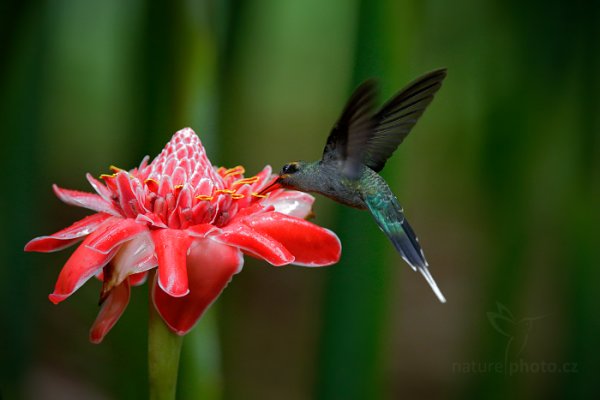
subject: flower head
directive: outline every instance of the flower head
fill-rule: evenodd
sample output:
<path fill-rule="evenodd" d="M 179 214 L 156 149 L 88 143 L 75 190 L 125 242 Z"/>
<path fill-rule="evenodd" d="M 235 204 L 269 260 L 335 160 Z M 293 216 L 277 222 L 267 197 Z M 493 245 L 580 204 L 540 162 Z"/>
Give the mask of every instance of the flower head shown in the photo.
<path fill-rule="evenodd" d="M 62 249 L 83 240 L 61 270 L 54 291 L 48 298 L 56 304 L 66 299 L 94 275 L 102 281 L 101 310 L 91 329 L 90 340 L 99 343 L 125 310 L 130 296 L 130 287 L 144 283 L 149 270 L 158 267 L 152 287 L 152 299 L 156 309 L 170 329 L 182 335 L 188 332 L 243 265 L 243 253 L 263 259 L 275 266 L 290 264 L 309 266 L 323 266 L 338 262 L 341 249 L 339 240 L 335 234 L 304 219 L 310 212 L 314 198 L 306 193 L 278 189 L 266 196 L 259 194 L 272 180 L 271 167 L 267 166 L 256 176 L 245 178 L 243 166 L 228 169 L 212 167 L 197 135 L 188 127 L 177 132 L 159 155 L 149 165 L 147 156 L 138 168 L 128 171 L 111 166 L 114 174 L 101 176 L 103 183 L 87 173 L 87 179 L 97 194 L 86 193 L 53 186 L 56 195 L 66 204 L 92 209 L 95 213 L 54 234 L 33 239 L 25 247 L 26 251 L 50 252 Z"/>

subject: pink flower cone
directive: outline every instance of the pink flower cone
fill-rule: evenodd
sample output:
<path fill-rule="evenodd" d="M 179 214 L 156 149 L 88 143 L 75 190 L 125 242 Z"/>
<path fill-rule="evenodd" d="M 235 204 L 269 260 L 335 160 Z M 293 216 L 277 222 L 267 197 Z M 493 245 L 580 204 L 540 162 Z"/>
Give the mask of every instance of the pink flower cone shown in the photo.
<path fill-rule="evenodd" d="M 267 166 L 256 176 L 244 178 L 244 167 L 214 169 L 209 161 L 198 136 L 189 127 L 177 132 L 158 157 L 149 164 L 146 156 L 139 168 L 127 171 L 112 167 L 114 174 L 102 176 L 104 184 L 88 174 L 87 179 L 98 194 L 93 194 L 53 187 L 56 194 L 65 203 L 90 209 L 95 213 L 54 234 L 33 239 L 25 247 L 26 251 L 50 252 L 60 250 L 83 240 L 61 270 L 50 300 L 56 304 L 66 299 L 94 275 L 102 280 L 101 310 L 91 329 L 90 340 L 98 344 L 119 319 L 128 304 L 131 287 L 145 283 L 149 269 L 158 268 L 152 287 L 152 298 L 156 309 L 170 329 L 180 335 L 187 333 L 216 299 L 234 275 L 242 269 L 244 254 L 263 259 L 275 266 L 294 264 L 308 266 L 325 266 L 339 261 L 341 249 L 339 240 L 335 234 L 303 219 L 310 213 L 314 197 L 301 192 L 278 189 L 265 196 L 259 194 L 272 180 L 271 167 Z"/>

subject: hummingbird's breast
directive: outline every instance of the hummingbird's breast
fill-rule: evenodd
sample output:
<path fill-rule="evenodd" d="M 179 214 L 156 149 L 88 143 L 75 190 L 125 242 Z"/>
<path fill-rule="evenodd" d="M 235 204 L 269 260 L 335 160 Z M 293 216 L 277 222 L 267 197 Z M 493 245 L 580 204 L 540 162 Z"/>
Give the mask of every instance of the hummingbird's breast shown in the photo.
<path fill-rule="evenodd" d="M 315 183 L 313 191 L 321 194 L 347 206 L 360 209 L 366 209 L 367 207 L 364 201 L 364 196 L 371 188 L 374 180 L 381 179 L 375 172 L 364 165 L 358 179 L 349 179 L 343 174 L 338 166 L 323 166 L 323 170 Z"/>

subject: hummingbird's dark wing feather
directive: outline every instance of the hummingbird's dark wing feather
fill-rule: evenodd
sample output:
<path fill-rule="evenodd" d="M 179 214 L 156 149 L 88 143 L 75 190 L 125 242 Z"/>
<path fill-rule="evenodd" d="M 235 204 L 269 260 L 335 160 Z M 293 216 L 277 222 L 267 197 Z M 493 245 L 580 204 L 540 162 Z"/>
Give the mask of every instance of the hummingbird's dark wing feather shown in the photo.
<path fill-rule="evenodd" d="M 381 193 L 366 196 L 364 200 L 368 208 L 374 217 L 381 230 L 385 233 L 402 257 L 415 271 L 419 271 L 424 277 L 438 298 L 442 303 L 446 302 L 445 298 L 428 270 L 428 265 L 415 233 L 404 216 L 402 208 L 394 196 L 389 197 Z"/>
<path fill-rule="evenodd" d="M 378 173 L 384 166 L 387 160 L 409 133 L 432 100 L 435 94 L 439 89 L 443 80 L 446 76 L 446 69 L 439 69 L 421 76 L 409 84 L 383 106 L 374 116 L 374 130 L 367 143 L 363 163 Z"/>
<path fill-rule="evenodd" d="M 374 122 L 372 118 L 376 96 L 376 84 L 374 80 L 367 80 L 358 87 L 354 92 L 347 103 L 340 117 L 332 129 L 327 139 L 326 145 L 324 149 L 322 160 L 326 162 L 338 161 L 341 162 L 343 171 L 346 176 L 352 179 L 357 177 L 364 155 L 366 144 L 373 133 L 373 124 Z"/>

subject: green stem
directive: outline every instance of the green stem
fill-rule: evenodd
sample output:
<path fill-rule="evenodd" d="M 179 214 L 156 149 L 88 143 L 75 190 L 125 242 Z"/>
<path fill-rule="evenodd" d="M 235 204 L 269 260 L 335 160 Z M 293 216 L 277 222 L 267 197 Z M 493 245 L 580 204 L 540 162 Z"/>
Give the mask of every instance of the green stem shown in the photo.
<path fill-rule="evenodd" d="M 182 342 L 183 338 L 170 331 L 156 310 L 150 297 L 149 299 L 148 351 L 149 385 L 151 400 L 166 400 L 175 399 L 178 370 Z"/>

